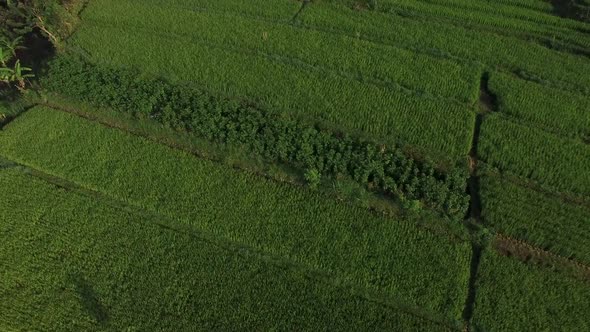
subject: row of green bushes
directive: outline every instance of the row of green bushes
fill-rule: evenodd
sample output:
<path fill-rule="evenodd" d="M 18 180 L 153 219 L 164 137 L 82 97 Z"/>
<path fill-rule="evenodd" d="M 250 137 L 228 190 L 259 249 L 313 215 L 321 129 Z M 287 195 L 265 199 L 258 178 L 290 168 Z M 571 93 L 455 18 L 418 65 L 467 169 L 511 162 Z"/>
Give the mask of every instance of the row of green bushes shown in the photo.
<path fill-rule="evenodd" d="M 224 98 L 190 85 L 173 85 L 156 78 L 140 77 L 132 70 L 114 69 L 93 65 L 75 56 L 63 56 L 50 63 L 49 73 L 42 82 L 43 86 L 50 91 L 72 97 L 95 106 L 109 108 L 151 118 L 173 128 L 190 132 L 214 142 L 245 145 L 253 152 L 272 162 L 286 163 L 314 175 L 333 177 L 344 175 L 379 191 L 400 196 L 406 199 L 424 201 L 428 206 L 441 209 L 453 217 L 462 218 L 468 204 L 468 197 L 465 193 L 467 171 L 457 168 L 443 172 L 427 161 L 417 161 L 407 156 L 397 147 L 387 147 L 318 128 L 274 110 L 264 109 L 246 101 Z"/>
<path fill-rule="evenodd" d="M 447 70 L 433 70 L 438 67 L 449 69 L 454 64 L 442 61 L 437 62 L 403 52 L 369 51 L 376 48 L 363 42 L 355 42 L 345 37 L 332 37 L 322 34 L 321 38 L 313 38 L 292 28 L 289 39 L 277 28 L 268 25 L 256 27 L 252 24 L 241 25 L 248 33 L 237 33 L 244 39 L 260 39 L 266 46 L 234 41 L 238 37 L 229 26 L 244 23 L 238 19 L 204 19 L 202 15 L 187 15 L 180 11 L 145 10 L 131 1 L 102 0 L 91 5 L 84 11 L 84 23 L 68 43 L 72 48 L 84 50 L 92 63 L 112 67 L 130 67 L 165 79 L 174 84 L 181 84 L 188 81 L 215 92 L 238 98 L 245 96 L 261 107 L 279 109 L 341 131 L 390 145 L 411 145 L 417 147 L 418 152 L 436 158 L 437 162 L 452 164 L 459 160 L 463 161 L 469 150 L 475 117 L 473 106 L 436 98 L 432 95 L 432 76 L 412 73 L 432 70 L 434 77 Z M 377 60 L 402 70 L 381 70 L 383 65 L 375 66 L 373 71 L 379 78 L 388 73 L 399 78 L 374 81 L 374 75 L 356 63 L 375 63 L 374 54 L 382 60 Z M 446 81 L 434 79 L 442 87 L 456 86 L 452 90 L 459 91 L 456 82 L 462 81 L 457 75 L 449 74 Z M 211 22 L 203 25 L 189 24 L 189 30 L 168 23 L 170 17 L 182 21 Z M 416 87 L 421 85 L 420 91 L 410 91 L 397 83 Z M 330 39 L 343 39 L 339 49 L 331 42 L 325 42 Z M 130 11 L 144 13 L 143 17 L 122 14 Z M 114 8 L 130 8 L 126 10 L 113 10 L 113 3 L 128 3 Z M 299 50 L 294 52 L 293 40 L 298 40 Z M 166 31 L 154 30 L 153 26 L 164 26 Z M 272 31 L 265 43 L 264 31 Z M 318 61 L 320 55 L 331 60 Z M 275 42 L 281 39 L 287 47 Z M 416 77 L 422 77 L 424 82 L 420 84 Z M 342 57 L 334 54 L 347 54 L 349 58 Z M 128 25 L 139 20 L 145 23 Z M 214 29 L 217 33 L 202 33 Z M 427 67 L 414 66 L 417 62 Z M 89 17 L 102 17 L 99 21 Z M 473 79 L 480 81 L 476 74 Z"/>

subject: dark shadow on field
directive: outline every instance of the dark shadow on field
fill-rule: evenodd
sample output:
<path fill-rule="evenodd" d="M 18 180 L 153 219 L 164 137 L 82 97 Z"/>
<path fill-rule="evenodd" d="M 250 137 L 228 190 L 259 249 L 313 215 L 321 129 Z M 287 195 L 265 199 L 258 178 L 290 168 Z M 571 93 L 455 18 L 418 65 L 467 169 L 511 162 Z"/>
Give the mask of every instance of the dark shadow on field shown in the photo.
<path fill-rule="evenodd" d="M 82 305 L 84 309 L 90 316 L 96 320 L 98 324 L 103 325 L 109 320 L 109 316 L 107 311 L 101 302 L 98 295 L 97 295 L 92 286 L 81 274 L 71 274 L 69 277 L 70 281 L 73 285 L 76 292 L 79 296 Z"/>
<path fill-rule="evenodd" d="M 558 16 L 577 20 L 585 22 L 590 22 L 590 5 L 587 4 L 580 0 L 550 0 L 553 7 L 553 13 Z"/>
<path fill-rule="evenodd" d="M 17 164 L 0 156 L 0 170 L 12 168 L 14 168 L 18 166 Z"/>
<path fill-rule="evenodd" d="M 14 117 L 12 116 L 6 116 L 0 115 L 0 130 L 1 130 L 8 124 L 13 120 L 14 120 Z"/>
<path fill-rule="evenodd" d="M 15 52 L 16 56 L 7 63 L 11 67 L 18 59 L 24 67 L 31 68 L 34 76 L 26 81 L 30 83 L 36 84 L 38 79 L 43 73 L 48 61 L 55 56 L 56 50 L 54 46 L 47 37 L 43 36 L 39 28 L 34 28 L 32 31 L 22 36 L 23 38 L 22 45 Z M 8 102 L 18 100 L 21 96 L 21 94 L 14 84 L 9 84 L 5 82 L 0 82 L 0 99 Z M 2 121 L 0 120 L 0 126 Z"/>
<path fill-rule="evenodd" d="M 469 166 L 470 176 L 467 182 L 466 192 L 470 197 L 470 203 L 465 218 L 465 224 L 476 240 L 479 232 L 483 223 L 482 216 L 482 208 L 480 190 L 480 177 L 478 173 L 478 149 L 482 124 L 486 115 L 498 111 L 498 103 L 497 96 L 493 94 L 489 87 L 489 82 L 490 76 L 488 72 L 483 72 L 480 81 L 480 94 L 478 102 L 478 109 L 475 119 L 471 148 L 469 154 Z M 482 253 L 485 247 L 485 242 L 479 241 L 472 241 L 472 253 L 470 265 L 470 273 L 467 296 L 462 316 L 465 323 L 466 330 L 472 330 L 472 318 L 475 307 L 476 295 L 476 285 Z"/>
<path fill-rule="evenodd" d="M 44 37 L 39 29 L 35 28 L 33 31 L 25 35 L 22 49 L 17 50 L 17 58 L 21 60 L 21 62 L 32 68 L 34 74 L 39 75 L 45 63 L 55 55 L 56 51 L 54 46 L 47 37 Z"/>

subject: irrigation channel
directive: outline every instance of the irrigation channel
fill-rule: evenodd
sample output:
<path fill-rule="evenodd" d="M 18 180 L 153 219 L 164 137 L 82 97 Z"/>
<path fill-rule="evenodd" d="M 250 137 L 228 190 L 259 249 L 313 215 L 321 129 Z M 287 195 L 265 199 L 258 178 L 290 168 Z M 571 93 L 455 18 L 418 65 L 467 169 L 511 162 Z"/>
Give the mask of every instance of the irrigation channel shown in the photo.
<path fill-rule="evenodd" d="M 496 110 L 496 99 L 491 93 L 488 87 L 489 75 L 487 72 L 482 75 L 480 82 L 479 108 L 475 118 L 475 123 L 472 138 L 471 148 L 469 154 L 469 166 L 470 176 L 467 185 L 467 191 L 470 197 L 470 204 L 465 219 L 465 223 L 473 236 L 479 230 L 481 225 L 483 224 L 481 214 L 480 181 L 478 173 L 478 147 L 482 124 L 486 115 Z M 472 243 L 472 256 L 470 266 L 470 274 L 467 298 L 463 313 L 463 317 L 467 331 L 470 329 L 470 323 L 473 313 L 475 302 L 475 284 L 476 280 L 483 248 L 483 244 L 474 240 Z"/>

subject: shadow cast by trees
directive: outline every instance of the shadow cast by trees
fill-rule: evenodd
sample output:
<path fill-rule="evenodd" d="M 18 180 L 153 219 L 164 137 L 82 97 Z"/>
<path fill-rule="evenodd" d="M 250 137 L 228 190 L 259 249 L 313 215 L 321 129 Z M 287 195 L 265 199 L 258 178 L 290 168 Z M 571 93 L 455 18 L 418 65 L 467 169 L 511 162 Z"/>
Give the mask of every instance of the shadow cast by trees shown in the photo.
<path fill-rule="evenodd" d="M 90 283 L 80 274 L 76 273 L 69 276 L 69 281 L 74 287 L 74 289 L 79 296 L 80 301 L 85 311 L 100 325 L 105 325 L 109 319 L 109 315 L 107 310 L 100 300 L 98 295 Z"/>
<path fill-rule="evenodd" d="M 553 11 L 555 15 L 566 18 L 569 18 L 585 22 L 590 22 L 590 3 L 583 0 L 550 0 L 553 7 Z"/>

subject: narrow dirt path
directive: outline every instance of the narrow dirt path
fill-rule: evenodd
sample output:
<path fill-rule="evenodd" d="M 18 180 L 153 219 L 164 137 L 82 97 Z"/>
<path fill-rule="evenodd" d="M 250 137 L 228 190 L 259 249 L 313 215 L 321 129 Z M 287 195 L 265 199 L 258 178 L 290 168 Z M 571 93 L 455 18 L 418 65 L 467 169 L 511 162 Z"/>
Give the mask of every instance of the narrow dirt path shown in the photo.
<path fill-rule="evenodd" d="M 484 72 L 480 81 L 480 87 L 479 108 L 475 118 L 471 147 L 469 154 L 469 168 L 470 176 L 467 185 L 467 191 L 470 197 L 470 204 L 465 218 L 465 222 L 473 236 L 478 232 L 479 228 L 478 226 L 483 224 L 481 215 L 480 180 L 478 173 L 478 150 L 481 127 L 485 117 L 489 113 L 494 112 L 496 103 L 495 97 L 491 93 L 488 88 L 489 74 Z M 471 329 L 470 323 L 473 313 L 476 296 L 475 284 L 482 254 L 484 249 L 481 243 L 477 241 L 472 241 L 472 256 L 470 266 L 470 276 L 468 288 L 468 293 L 463 313 L 463 318 L 466 332 Z"/>
<path fill-rule="evenodd" d="M 487 115 L 497 111 L 497 99 L 488 88 L 489 74 L 485 72 L 481 78 L 480 89 L 479 108 L 476 116 L 469 159 L 469 167 L 470 175 L 467 186 L 467 191 L 470 196 L 470 206 L 465 218 L 465 223 L 473 236 L 472 247 L 472 258 L 470 266 L 470 276 L 468 294 L 463 312 L 464 326 L 464 331 L 472 331 L 471 322 L 476 299 L 476 284 L 480 261 L 484 250 L 486 250 L 485 244 L 478 241 L 477 234 L 482 228 L 484 221 L 482 217 L 482 209 L 480 193 L 480 178 L 478 174 L 478 148 L 482 125 Z M 497 233 L 492 241 L 490 248 L 509 257 L 513 257 L 522 261 L 529 263 L 546 266 L 556 269 L 569 271 L 573 275 L 584 281 L 590 281 L 590 267 L 584 265 L 567 258 L 556 255 L 526 243 Z"/>
<path fill-rule="evenodd" d="M 586 282 L 590 282 L 590 266 L 576 260 L 556 254 L 518 239 L 513 238 L 504 234 L 498 233 L 495 237 L 492 244 L 494 249 L 505 256 L 514 258 L 527 263 L 536 265 L 559 271 L 565 272 Z"/>

